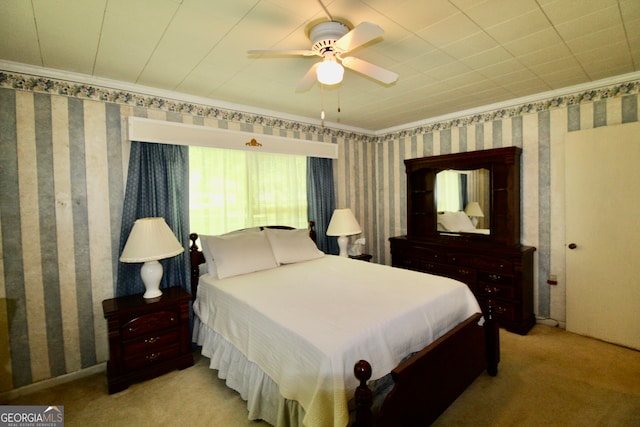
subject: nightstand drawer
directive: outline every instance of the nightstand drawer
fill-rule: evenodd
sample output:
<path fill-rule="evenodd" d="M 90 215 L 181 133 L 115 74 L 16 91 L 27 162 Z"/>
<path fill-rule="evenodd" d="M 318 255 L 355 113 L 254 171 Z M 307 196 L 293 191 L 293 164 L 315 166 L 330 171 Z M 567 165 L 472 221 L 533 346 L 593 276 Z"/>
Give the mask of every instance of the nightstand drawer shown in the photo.
<path fill-rule="evenodd" d="M 123 343 L 124 358 L 131 356 L 149 352 L 177 342 L 179 339 L 179 330 L 175 328 L 172 330 L 161 333 L 138 337 Z"/>
<path fill-rule="evenodd" d="M 155 363 L 174 358 L 180 355 L 180 351 L 178 343 L 173 345 L 152 351 L 128 358 L 124 358 L 125 369 L 130 370 L 147 366 Z"/>
<path fill-rule="evenodd" d="M 158 311 L 135 318 L 126 323 L 122 327 L 122 335 L 125 340 L 140 335 L 149 333 L 174 326 L 178 324 L 179 313 L 172 311 Z"/>

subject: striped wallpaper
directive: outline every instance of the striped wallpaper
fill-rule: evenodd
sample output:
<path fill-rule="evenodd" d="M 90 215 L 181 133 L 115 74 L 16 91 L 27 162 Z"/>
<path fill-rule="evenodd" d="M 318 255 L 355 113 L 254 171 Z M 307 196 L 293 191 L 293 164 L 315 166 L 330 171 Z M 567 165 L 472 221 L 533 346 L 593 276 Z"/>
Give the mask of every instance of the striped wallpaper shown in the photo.
<path fill-rule="evenodd" d="M 0 393 L 96 365 L 108 359 L 106 328 L 100 301 L 113 296 L 118 255 L 117 251 L 129 146 L 126 136 L 125 118 L 134 116 L 335 143 L 340 147 L 335 169 L 338 207 L 351 207 L 363 228 L 368 250 L 377 262 L 390 263 L 388 237 L 406 233 L 406 205 L 404 159 L 514 145 L 523 147 L 523 242 L 537 247 L 536 310 L 539 315 L 564 320 L 564 304 L 563 137 L 569 131 L 638 121 L 638 83 L 631 84 L 632 91 L 601 90 L 598 96 L 573 103 L 552 101 L 535 106 L 527 105 L 485 115 L 459 119 L 377 137 L 259 118 L 255 120 L 217 110 L 203 114 L 201 109 L 165 108 L 161 102 L 119 102 L 102 94 L 94 100 L 85 92 L 51 91 L 41 85 L 7 84 L 6 74 L 0 80 L 0 264 Z M 552 289 L 545 282 L 550 272 L 559 276 L 560 284 Z"/>

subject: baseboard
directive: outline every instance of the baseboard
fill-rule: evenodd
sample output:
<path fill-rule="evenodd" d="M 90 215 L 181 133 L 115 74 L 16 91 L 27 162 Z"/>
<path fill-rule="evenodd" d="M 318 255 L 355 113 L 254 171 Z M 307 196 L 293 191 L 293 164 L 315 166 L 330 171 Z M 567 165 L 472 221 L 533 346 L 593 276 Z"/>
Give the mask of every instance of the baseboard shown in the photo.
<path fill-rule="evenodd" d="M 7 402 L 19 397 L 39 391 L 58 385 L 73 381 L 92 375 L 106 371 L 106 362 L 104 362 L 99 364 L 77 371 L 59 376 L 5 392 L 0 393 L 0 404 L 4 404 Z"/>
<path fill-rule="evenodd" d="M 536 323 L 537 323 L 549 326 L 558 327 L 560 324 L 560 322 L 554 319 L 548 318 L 537 317 L 536 319 Z"/>

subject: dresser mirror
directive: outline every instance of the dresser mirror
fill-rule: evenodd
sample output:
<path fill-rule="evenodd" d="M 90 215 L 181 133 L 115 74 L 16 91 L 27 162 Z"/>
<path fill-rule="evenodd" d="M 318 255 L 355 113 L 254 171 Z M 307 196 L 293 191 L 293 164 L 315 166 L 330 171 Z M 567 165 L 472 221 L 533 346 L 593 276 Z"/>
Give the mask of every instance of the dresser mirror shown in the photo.
<path fill-rule="evenodd" d="M 501 148 L 404 160 L 407 176 L 407 237 L 411 239 L 435 240 L 505 245 L 520 245 L 520 162 L 521 150 L 517 147 Z"/>
<path fill-rule="evenodd" d="M 485 168 L 466 170 L 459 170 L 449 169 L 440 171 L 436 175 L 436 192 L 435 196 L 438 215 L 437 228 L 439 232 L 454 232 L 461 233 L 466 232 L 484 234 L 490 234 L 491 214 L 490 170 Z"/>

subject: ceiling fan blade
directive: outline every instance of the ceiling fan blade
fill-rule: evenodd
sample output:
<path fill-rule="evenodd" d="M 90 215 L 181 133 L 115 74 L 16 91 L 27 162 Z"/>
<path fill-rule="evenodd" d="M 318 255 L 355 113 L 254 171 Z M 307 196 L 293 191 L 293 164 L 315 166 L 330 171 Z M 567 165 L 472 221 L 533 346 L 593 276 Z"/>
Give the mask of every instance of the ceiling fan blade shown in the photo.
<path fill-rule="evenodd" d="M 255 49 L 251 50 L 247 50 L 247 54 L 252 55 L 277 56 L 316 56 L 319 54 L 311 50 L 295 50 L 273 49 Z"/>
<path fill-rule="evenodd" d="M 381 82 L 387 84 L 394 83 L 399 77 L 397 73 L 391 71 L 357 58 L 355 57 L 346 57 L 341 60 L 343 66 L 350 69 L 363 74 Z"/>
<path fill-rule="evenodd" d="M 384 30 L 377 25 L 369 22 L 362 22 L 334 43 L 334 49 L 338 52 L 343 53 L 348 52 L 358 47 L 363 45 L 372 40 L 376 39 L 384 34 Z"/>
<path fill-rule="evenodd" d="M 320 62 L 318 62 L 311 66 L 303 78 L 298 84 L 295 90 L 299 92 L 309 90 L 315 83 L 317 79 L 316 71 L 318 66 L 319 66 Z"/>

